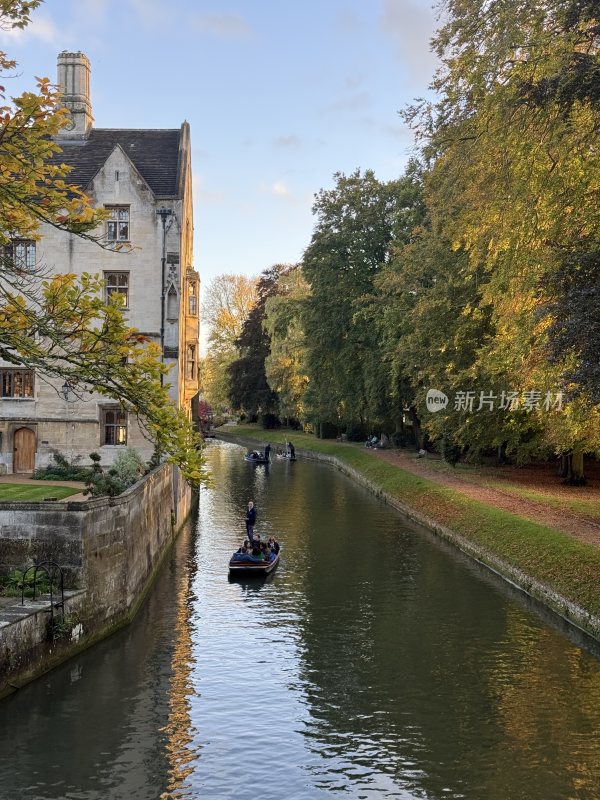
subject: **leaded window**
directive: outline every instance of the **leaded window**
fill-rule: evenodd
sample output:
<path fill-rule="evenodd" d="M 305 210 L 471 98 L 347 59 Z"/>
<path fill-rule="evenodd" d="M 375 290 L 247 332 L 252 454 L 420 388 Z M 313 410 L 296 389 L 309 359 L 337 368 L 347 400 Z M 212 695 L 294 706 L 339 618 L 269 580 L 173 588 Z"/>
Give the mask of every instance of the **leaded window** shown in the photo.
<path fill-rule="evenodd" d="M 110 242 L 127 242 L 130 238 L 129 232 L 130 212 L 128 206 L 113 206 L 106 209 L 109 211 L 110 216 L 107 222 L 107 240 Z"/>
<path fill-rule="evenodd" d="M 32 399 L 34 396 L 34 373 L 32 370 L 10 369 L 0 369 L 0 396 L 4 399 L 9 399 L 13 398 L 22 399 Z"/>
<path fill-rule="evenodd" d="M 127 413 L 117 408 L 102 409 L 101 416 L 101 441 L 102 445 L 127 445 Z"/>
<path fill-rule="evenodd" d="M 192 316 L 196 316 L 198 307 L 197 286 L 198 288 L 197 282 L 191 280 L 188 284 L 188 313 Z"/>
<path fill-rule="evenodd" d="M 115 296 L 121 296 L 123 307 L 129 308 L 129 272 L 108 272 L 104 274 L 105 282 L 106 297 L 108 301 Z"/>
<path fill-rule="evenodd" d="M 15 240 L 9 244 L 5 245 L 2 250 L 5 263 L 8 268 L 21 271 L 34 271 L 36 267 L 36 242 L 27 240 Z"/>

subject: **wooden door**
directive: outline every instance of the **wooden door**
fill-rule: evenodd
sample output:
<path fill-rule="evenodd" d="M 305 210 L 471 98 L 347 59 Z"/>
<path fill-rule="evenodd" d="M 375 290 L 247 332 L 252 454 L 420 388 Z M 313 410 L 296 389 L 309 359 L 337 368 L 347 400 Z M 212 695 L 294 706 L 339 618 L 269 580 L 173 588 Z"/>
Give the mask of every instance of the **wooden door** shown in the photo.
<path fill-rule="evenodd" d="M 13 473 L 29 473 L 34 471 L 35 466 L 36 436 L 34 431 L 28 428 L 23 427 L 16 430 L 14 434 L 13 459 Z"/>

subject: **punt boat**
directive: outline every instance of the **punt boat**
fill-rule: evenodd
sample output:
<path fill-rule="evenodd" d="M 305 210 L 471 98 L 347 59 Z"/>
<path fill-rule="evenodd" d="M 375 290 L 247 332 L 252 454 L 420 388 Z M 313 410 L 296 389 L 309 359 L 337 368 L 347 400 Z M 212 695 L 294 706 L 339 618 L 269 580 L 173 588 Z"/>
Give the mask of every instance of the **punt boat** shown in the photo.
<path fill-rule="evenodd" d="M 275 569 L 279 561 L 281 549 L 272 561 L 260 560 L 249 555 L 245 555 L 234 553 L 229 562 L 229 571 L 230 575 L 237 574 L 242 574 L 246 576 L 251 575 L 261 575 L 268 574 Z"/>

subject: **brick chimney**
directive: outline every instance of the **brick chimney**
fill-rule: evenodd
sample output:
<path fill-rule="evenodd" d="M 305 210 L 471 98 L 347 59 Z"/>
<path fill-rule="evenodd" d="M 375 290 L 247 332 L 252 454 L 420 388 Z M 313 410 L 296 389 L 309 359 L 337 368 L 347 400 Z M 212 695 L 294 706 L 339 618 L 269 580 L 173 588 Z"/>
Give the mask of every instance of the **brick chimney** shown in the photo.
<path fill-rule="evenodd" d="M 57 66 L 58 76 L 57 82 L 63 95 L 63 105 L 70 110 L 72 122 L 59 133 L 60 138 L 67 139 L 83 139 L 88 137 L 92 127 L 93 121 L 92 110 L 90 100 L 90 63 L 87 57 L 81 52 L 70 52 L 64 51 L 59 54 Z"/>

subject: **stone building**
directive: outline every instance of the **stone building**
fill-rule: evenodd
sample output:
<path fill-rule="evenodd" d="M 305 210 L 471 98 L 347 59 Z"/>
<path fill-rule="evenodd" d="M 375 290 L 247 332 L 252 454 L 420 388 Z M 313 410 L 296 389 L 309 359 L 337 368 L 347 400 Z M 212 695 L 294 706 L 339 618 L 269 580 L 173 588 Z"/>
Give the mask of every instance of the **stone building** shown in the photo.
<path fill-rule="evenodd" d="M 122 293 L 129 323 L 163 346 L 164 360 L 172 368 L 167 378 L 173 400 L 191 415 L 191 402 L 198 390 L 199 275 L 193 268 L 192 188 L 190 135 L 188 122 L 175 129 L 95 129 L 90 100 L 90 63 L 83 53 L 62 52 L 58 58 L 58 82 L 64 92 L 63 103 L 71 111 L 71 125 L 60 133 L 61 161 L 74 166 L 67 180 L 80 186 L 96 205 L 110 210 L 105 232 L 108 241 L 132 245 L 128 252 L 117 252 L 43 225 L 39 241 L 14 241 L 12 257 L 27 267 L 39 266 L 52 273 L 101 274 L 106 282 L 105 294 Z M 121 412 L 117 403 L 95 394 L 76 397 L 68 385 L 0 361 L 0 472 L 26 473 L 49 462 L 54 449 L 71 458 L 99 451 L 105 464 L 110 464 L 126 444 L 135 447 L 146 460 L 154 449 L 140 429 L 135 418 Z"/>

